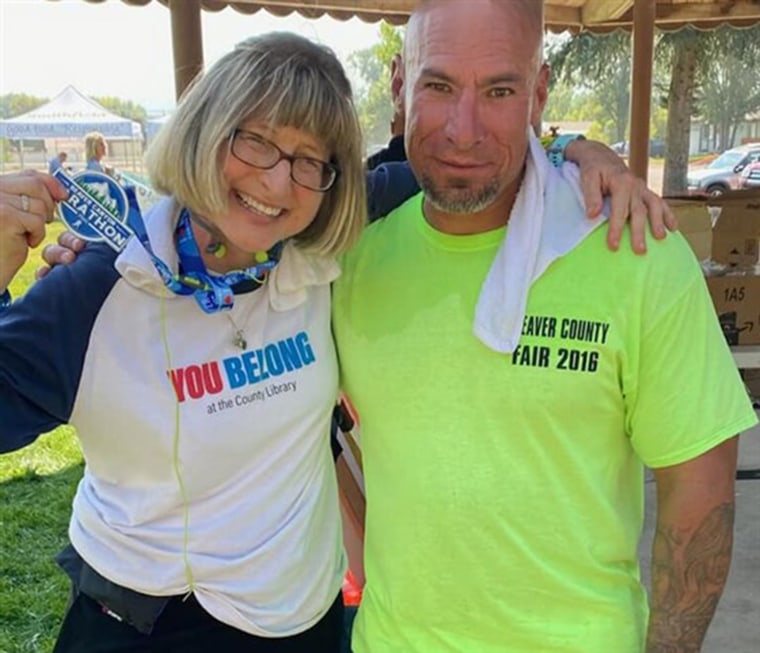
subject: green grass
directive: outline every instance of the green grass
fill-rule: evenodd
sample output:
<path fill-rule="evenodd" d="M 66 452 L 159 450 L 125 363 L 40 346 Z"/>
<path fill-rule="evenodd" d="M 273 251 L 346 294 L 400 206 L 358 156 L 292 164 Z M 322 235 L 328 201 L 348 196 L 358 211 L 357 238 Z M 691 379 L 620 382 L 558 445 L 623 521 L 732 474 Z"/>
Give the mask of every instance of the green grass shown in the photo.
<path fill-rule="evenodd" d="M 68 599 L 69 581 L 53 561 L 53 556 L 67 543 L 66 535 L 72 500 L 77 483 L 82 473 L 82 457 L 73 428 L 65 426 L 39 438 L 36 442 L 25 449 L 0 456 L 0 584 L 0 653 L 50 653 Z M 10 287 L 14 297 L 20 297 L 33 281 L 36 268 L 41 265 L 40 247 L 32 253 Z M 53 242 L 63 227 L 59 222 L 50 227 L 45 243 Z"/>

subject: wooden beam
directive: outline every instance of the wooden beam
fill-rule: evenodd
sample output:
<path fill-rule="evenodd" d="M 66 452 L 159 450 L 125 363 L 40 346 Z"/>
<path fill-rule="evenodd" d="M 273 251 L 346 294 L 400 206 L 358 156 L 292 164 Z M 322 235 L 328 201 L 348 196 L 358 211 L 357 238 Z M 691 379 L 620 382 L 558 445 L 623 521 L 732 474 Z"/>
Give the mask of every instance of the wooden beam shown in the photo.
<path fill-rule="evenodd" d="M 178 100 L 184 90 L 203 68 L 203 51 L 201 21 L 201 7 L 200 0 L 169 0 L 169 6 L 171 19 L 172 41 L 174 64 L 175 86 L 175 95 Z"/>
<path fill-rule="evenodd" d="M 242 0 L 230 0 L 239 4 L 254 4 L 265 8 L 271 6 L 322 11 L 346 11 L 357 14 L 376 14 L 381 16 L 385 14 L 405 14 L 409 15 L 416 4 L 416 0 L 374 0 L 370 2 L 358 2 L 354 0 Z"/>
<path fill-rule="evenodd" d="M 593 25 L 599 23 L 605 23 L 617 20 L 632 8 L 634 3 L 633 0 L 586 0 L 582 8 L 582 23 L 585 25 Z"/>
<path fill-rule="evenodd" d="M 654 38 L 655 16 L 655 0 L 634 0 L 633 17 L 633 58 L 631 95 L 629 165 L 633 173 L 646 181 L 648 173 L 649 134 Z"/>
<path fill-rule="evenodd" d="M 582 25 L 582 16 L 581 12 L 578 8 L 565 6 L 559 6 L 545 3 L 544 11 L 545 15 L 545 23 L 548 28 L 559 31 L 569 28 L 580 28 Z"/>
<path fill-rule="evenodd" d="M 673 23 L 680 24 L 686 22 L 722 22 L 733 20 L 753 19 L 760 22 L 760 2 L 753 0 L 735 0 L 728 2 L 669 4 L 657 5 L 656 23 L 663 25 Z"/>

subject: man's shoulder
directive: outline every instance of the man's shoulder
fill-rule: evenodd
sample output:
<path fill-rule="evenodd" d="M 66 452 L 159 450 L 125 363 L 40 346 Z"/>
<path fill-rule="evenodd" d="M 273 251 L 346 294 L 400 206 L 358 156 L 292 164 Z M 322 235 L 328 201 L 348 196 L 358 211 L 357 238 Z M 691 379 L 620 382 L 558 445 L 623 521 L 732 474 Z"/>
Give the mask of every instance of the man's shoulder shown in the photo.
<path fill-rule="evenodd" d="M 678 232 L 671 232 L 663 239 L 655 239 L 651 232 L 646 232 L 646 253 L 642 255 L 634 252 L 631 246 L 631 232 L 629 224 L 625 226 L 618 250 L 614 251 L 609 249 L 607 242 L 609 223 L 605 221 L 589 235 L 586 241 L 588 249 L 587 254 L 600 257 L 607 257 L 611 260 L 616 260 L 620 263 L 625 262 L 644 268 L 649 268 L 653 266 L 678 267 L 686 266 L 692 268 L 696 262 L 696 256 L 685 238 Z"/>
<path fill-rule="evenodd" d="M 604 222 L 568 253 L 556 260 L 545 273 L 555 282 L 563 286 L 583 288 L 591 295 L 596 293 L 613 301 L 625 302 L 636 297 L 653 295 L 664 298 L 680 296 L 697 283 L 702 283 L 703 272 L 697 259 L 684 237 L 679 232 L 669 233 L 664 240 L 656 240 L 651 234 L 647 234 L 647 250 L 645 254 L 637 254 L 631 249 L 630 230 L 625 228 L 619 247 L 616 251 L 610 250 L 607 243 L 608 225 Z"/>

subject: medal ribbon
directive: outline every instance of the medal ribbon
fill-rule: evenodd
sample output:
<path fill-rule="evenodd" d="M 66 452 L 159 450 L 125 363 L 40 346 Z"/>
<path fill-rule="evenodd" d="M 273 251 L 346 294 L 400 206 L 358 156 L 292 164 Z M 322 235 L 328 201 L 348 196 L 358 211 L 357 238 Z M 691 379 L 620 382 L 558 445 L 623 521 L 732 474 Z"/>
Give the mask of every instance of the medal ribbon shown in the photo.
<path fill-rule="evenodd" d="M 231 309 L 234 304 L 234 286 L 253 290 L 259 288 L 265 282 L 269 272 L 279 261 L 283 247 L 283 242 L 278 243 L 266 253 L 267 259 L 245 269 L 232 271 L 223 275 L 210 274 L 203 261 L 191 229 L 189 209 L 183 208 L 175 231 L 175 240 L 179 259 L 178 274 L 174 273 L 166 263 L 155 255 L 149 240 L 136 197 L 132 189 L 127 189 L 130 210 L 129 223 L 135 234 L 149 255 L 165 286 L 174 293 L 180 295 L 193 295 L 202 310 L 208 314 Z"/>

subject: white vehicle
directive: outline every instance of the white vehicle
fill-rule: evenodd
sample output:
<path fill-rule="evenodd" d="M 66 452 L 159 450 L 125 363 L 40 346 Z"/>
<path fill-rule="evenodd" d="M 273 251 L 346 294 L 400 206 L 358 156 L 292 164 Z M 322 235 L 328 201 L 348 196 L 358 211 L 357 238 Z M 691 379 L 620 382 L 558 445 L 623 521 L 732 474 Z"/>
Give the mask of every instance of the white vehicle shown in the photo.
<path fill-rule="evenodd" d="M 760 161 L 760 143 L 745 145 L 725 151 L 706 167 L 688 172 L 687 177 L 687 185 L 690 192 L 706 193 L 713 196 L 721 195 L 730 190 L 735 190 L 741 187 L 740 173 L 750 164 Z"/>

